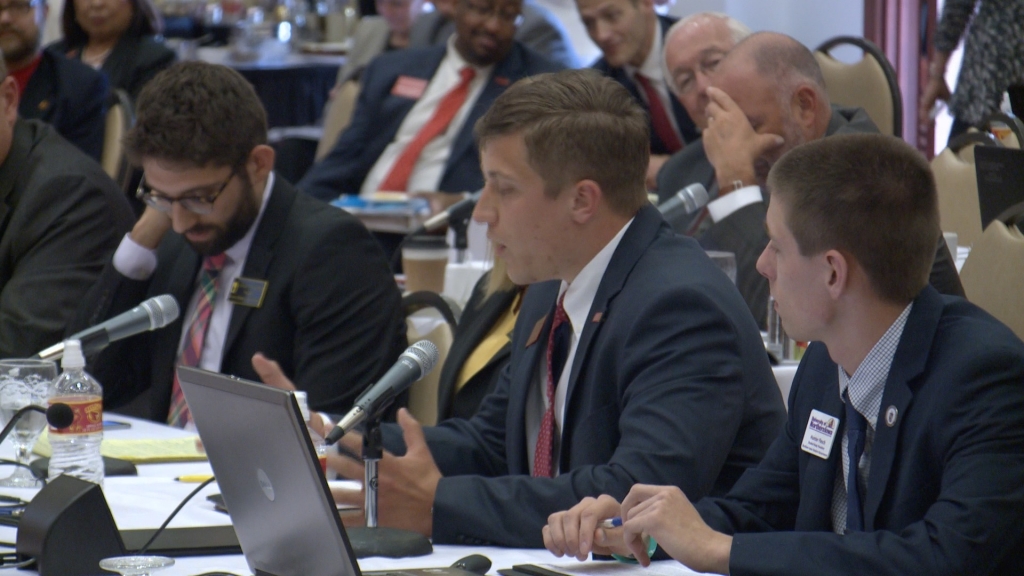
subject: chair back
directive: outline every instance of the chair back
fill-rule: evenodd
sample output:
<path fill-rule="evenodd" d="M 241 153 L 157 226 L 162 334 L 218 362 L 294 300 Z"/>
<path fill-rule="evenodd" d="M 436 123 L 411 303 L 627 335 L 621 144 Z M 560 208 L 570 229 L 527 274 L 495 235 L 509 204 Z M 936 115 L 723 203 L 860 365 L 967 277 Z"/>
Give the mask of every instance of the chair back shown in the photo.
<path fill-rule="evenodd" d="M 1019 118 L 999 112 L 992 114 L 985 119 L 983 125 L 1003 146 L 1010 148 L 1020 149 L 1024 143 L 1024 123 Z"/>
<path fill-rule="evenodd" d="M 101 165 L 105 172 L 127 193 L 132 191 L 127 190 L 132 176 L 132 170 L 125 154 L 122 139 L 125 133 L 133 126 L 135 121 L 134 108 L 130 97 L 123 89 L 115 88 L 110 95 L 110 99 L 105 119 L 104 141 L 101 156 Z"/>
<path fill-rule="evenodd" d="M 360 90 L 359 81 L 349 80 L 342 84 L 338 89 L 333 100 L 326 105 L 324 113 L 323 133 L 317 147 L 314 160 L 320 160 L 332 149 L 342 131 L 349 125 Z"/>
<path fill-rule="evenodd" d="M 409 388 L 408 410 L 422 425 L 436 425 L 438 418 L 438 387 L 443 364 L 452 344 L 458 316 L 458 306 L 434 292 L 421 291 L 405 295 L 402 301 L 407 320 L 407 338 L 410 343 L 426 339 L 433 343 L 439 350 L 439 359 L 433 370 Z"/>
<path fill-rule="evenodd" d="M 903 123 L 903 112 L 902 99 L 895 71 L 883 52 L 875 44 L 863 38 L 843 36 L 828 40 L 817 48 L 814 54 L 821 68 L 830 101 L 834 104 L 863 108 L 882 133 L 902 137 Z M 832 57 L 830 51 L 839 46 L 853 46 L 862 50 L 863 56 L 859 62 L 847 64 Z"/>
<path fill-rule="evenodd" d="M 980 207 L 973 150 L 976 145 L 999 145 L 990 135 L 978 132 L 968 132 L 954 139 L 948 146 L 930 162 L 936 181 L 941 229 L 946 232 L 956 232 L 958 245 L 971 246 L 982 236 Z"/>
<path fill-rule="evenodd" d="M 981 236 L 974 244 L 961 272 L 961 279 L 967 298 L 1008 326 L 1019 337 L 1024 339 L 1024 298 L 1021 294 L 1021 288 L 1024 284 L 1024 236 L 1018 228 L 996 219 L 985 230 Z"/>

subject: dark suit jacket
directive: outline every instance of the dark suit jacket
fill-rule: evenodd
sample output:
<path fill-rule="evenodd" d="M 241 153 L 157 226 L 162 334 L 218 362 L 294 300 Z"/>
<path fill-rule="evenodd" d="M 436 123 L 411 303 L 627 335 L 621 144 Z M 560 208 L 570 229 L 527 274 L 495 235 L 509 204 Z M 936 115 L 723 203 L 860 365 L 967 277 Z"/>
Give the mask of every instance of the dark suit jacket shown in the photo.
<path fill-rule="evenodd" d="M 504 368 L 508 363 L 511 353 L 511 344 L 506 344 L 474 375 L 455 393 L 459 373 L 468 358 L 487 335 L 495 324 L 512 305 L 520 289 L 514 288 L 495 293 L 489 297 L 485 297 L 489 273 L 481 277 L 464 309 L 440 374 L 438 388 L 438 421 L 450 418 L 470 418 L 476 413 L 482 400 L 494 390 Z"/>
<path fill-rule="evenodd" d="M 301 194 L 278 176 L 250 247 L 242 276 L 269 282 L 261 308 L 234 305 L 223 353 L 221 372 L 259 381 L 249 361 L 257 350 L 278 361 L 298 388 L 308 391 L 311 409 L 345 412 L 359 393 L 391 366 L 405 346 L 405 323 L 400 311 L 400 297 L 381 249 L 361 224 L 347 213 Z M 161 422 L 166 419 L 179 343 L 185 320 L 181 317 L 165 329 L 144 333 L 112 345 L 93 359 L 88 369 L 104 386 L 105 405 L 115 409 L 132 401 L 123 411 Z M 129 280 L 109 264 L 81 308 L 77 327 L 89 326 L 126 310 L 146 298 L 165 293 L 173 295 L 184 312 L 192 298 L 201 258 L 179 235 L 169 231 L 158 248 L 158 266 L 149 281 Z"/>
<path fill-rule="evenodd" d="M 612 68 L 606 59 L 602 56 L 591 66 L 623 85 L 644 109 L 648 111 L 648 106 L 640 94 L 640 89 L 623 68 Z M 669 100 L 671 104 L 671 110 L 685 145 L 699 138 L 699 132 L 683 106 L 679 102 L 669 91 Z M 660 155 L 669 154 L 669 150 L 656 133 L 652 122 L 650 122 L 651 153 Z M 659 14 L 658 19 L 664 37 L 668 30 L 676 20 Z M 690 146 L 684 146 L 684 150 Z"/>
<path fill-rule="evenodd" d="M 821 342 L 810 345 L 798 370 L 789 397 L 789 422 L 760 465 L 747 471 L 726 498 L 700 501 L 696 508 L 714 529 L 734 534 L 730 563 L 732 575 L 934 575 L 1019 573 L 1024 561 L 1024 398 L 1024 344 L 998 321 L 962 299 L 942 296 L 927 286 L 914 302 L 885 385 L 873 446 L 864 506 L 866 531 L 839 536 L 831 532 L 831 505 L 836 472 L 841 469 L 842 421 L 827 461 L 801 450 L 800 446 L 812 408 L 843 419 L 844 406 L 838 392 L 837 369 Z M 886 412 L 898 410 L 894 426 L 887 426 Z"/>
<path fill-rule="evenodd" d="M 623 236 L 601 280 L 589 316 L 592 320 L 583 327 L 569 378 L 556 479 L 530 478 L 525 423 L 526 401 L 530 388 L 535 385 L 560 284 L 557 280 L 534 285 L 526 292 L 513 335 L 511 359 L 497 386 L 471 420 L 452 419 L 425 430 L 428 444 L 443 475 L 434 499 L 433 538 L 434 543 L 489 543 L 518 547 L 541 547 L 541 529 L 551 513 L 574 506 L 582 497 L 609 494 L 622 499 L 635 482 L 681 485 L 688 494 L 724 494 L 746 468 L 756 464 L 785 421 L 785 410 L 759 334 L 736 290 L 693 240 L 675 235 L 652 205 L 641 209 Z M 399 434 L 394 426 L 386 428 L 388 448 L 402 450 Z"/>
<path fill-rule="evenodd" d="M 26 119 L 39 119 L 52 125 L 58 133 L 96 161 L 100 160 L 104 141 L 106 102 L 109 90 L 105 76 L 79 61 L 67 58 L 61 53 L 52 49 L 43 50 L 40 64 L 27 83 L 19 104 L 19 116 Z"/>
<path fill-rule="evenodd" d="M 100 69 L 108 76 L 111 89 L 118 88 L 125 90 L 135 101 L 144 85 L 159 72 L 173 64 L 176 58 L 176 54 L 162 43 L 149 36 L 139 37 L 122 36 Z M 64 39 L 53 44 L 53 48 L 74 58 L 80 59 L 81 46 L 68 46 Z"/>
<path fill-rule="evenodd" d="M 19 119 L 15 124 L 10 151 L 0 165 L 0 358 L 27 357 L 61 340 L 84 295 L 94 284 L 124 234 L 132 227 L 134 218 L 122 192 L 95 162 L 58 135 L 53 127 L 40 121 Z"/>
<path fill-rule="evenodd" d="M 552 11 L 533 0 L 523 0 L 521 12 L 522 21 L 516 29 L 515 40 L 546 58 L 567 68 L 575 68 L 580 65 L 577 55 L 567 31 L 557 16 Z M 424 13 L 417 17 L 410 30 L 409 48 L 418 48 L 445 44 L 450 36 L 455 32 L 454 20 L 447 19 L 438 11 Z"/>
<path fill-rule="evenodd" d="M 736 255 L 737 271 L 737 286 L 760 327 L 765 327 L 769 292 L 768 281 L 756 271 L 756 262 L 768 241 L 764 225 L 767 202 L 748 205 L 711 226 L 698 240 L 705 249 L 732 252 Z M 682 188 L 693 183 L 702 183 L 709 192 L 710 201 L 717 197 L 719 188 L 715 180 L 715 169 L 708 161 L 702 140 L 698 140 L 671 157 L 658 173 L 658 191 L 661 202 L 673 195 Z M 931 278 L 932 284 L 943 293 L 960 296 L 964 294 L 954 262 L 940 233 Z M 833 106 L 832 117 L 825 135 L 866 132 L 877 132 L 877 128 L 862 109 Z M 691 226 L 691 219 L 671 223 L 678 232 L 685 233 Z"/>
<path fill-rule="evenodd" d="M 340 136 L 335 146 L 323 159 L 316 163 L 297 186 L 314 197 L 330 200 L 346 193 L 358 193 L 366 176 L 385 149 L 394 139 L 405 117 L 415 104 L 416 100 L 392 94 L 392 88 L 401 75 L 430 80 L 445 56 L 446 46 L 387 52 L 373 60 L 363 73 L 361 89 L 351 123 Z M 473 127 L 495 99 L 512 83 L 524 77 L 545 72 L 555 71 L 559 68 L 516 42 L 506 58 L 495 66 L 491 78 L 480 94 L 455 140 L 439 185 L 441 191 L 452 192 L 473 191 L 483 187 L 483 178 L 479 165 L 478 151 L 473 138 Z"/>

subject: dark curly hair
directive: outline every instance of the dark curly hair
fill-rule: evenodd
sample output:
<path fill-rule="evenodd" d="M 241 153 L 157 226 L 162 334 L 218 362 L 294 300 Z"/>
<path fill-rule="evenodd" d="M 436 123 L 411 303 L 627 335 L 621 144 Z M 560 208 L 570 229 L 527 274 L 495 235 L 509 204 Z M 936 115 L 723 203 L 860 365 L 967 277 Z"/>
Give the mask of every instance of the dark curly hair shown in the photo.
<path fill-rule="evenodd" d="M 133 164 L 140 165 L 142 158 L 154 158 L 200 166 L 242 166 L 255 146 L 267 143 L 267 126 L 266 113 L 252 86 L 236 71 L 224 66 L 195 61 L 178 63 L 156 75 L 141 91 L 136 106 L 136 125 L 125 135 L 124 142 L 127 155 Z"/>

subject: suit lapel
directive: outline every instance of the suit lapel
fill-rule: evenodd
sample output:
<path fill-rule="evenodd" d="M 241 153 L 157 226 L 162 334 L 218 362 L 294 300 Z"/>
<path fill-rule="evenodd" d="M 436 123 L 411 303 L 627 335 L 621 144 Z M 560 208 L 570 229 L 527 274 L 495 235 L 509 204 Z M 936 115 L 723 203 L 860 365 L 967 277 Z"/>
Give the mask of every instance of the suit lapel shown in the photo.
<path fill-rule="evenodd" d="M 836 475 L 841 468 L 842 439 L 845 432 L 844 405 L 838 391 L 838 373 L 835 365 L 830 363 L 828 373 L 822 377 L 827 381 L 822 387 L 822 397 L 813 404 L 814 408 L 828 415 L 838 418 L 841 423 L 827 460 L 802 452 L 801 457 L 805 459 L 806 464 L 801 473 L 800 511 L 805 518 L 798 518 L 797 526 L 806 526 L 811 529 L 828 531 L 832 530 L 831 511 Z M 809 412 L 805 417 L 801 428 L 793 431 L 798 435 L 798 441 L 802 441 L 809 417 Z"/>
<path fill-rule="evenodd" d="M 285 183 L 279 176 L 275 176 L 275 181 L 271 195 L 260 221 L 245 261 L 245 265 L 241 275 L 248 278 L 267 280 L 268 270 L 274 254 L 273 249 L 276 242 L 283 230 L 296 197 L 296 191 Z M 232 347 L 253 308 L 239 305 L 233 307 L 229 327 L 223 348 L 223 358 L 227 358 Z M 220 289 L 228 289 L 231 287 L 224 286 Z"/>
<path fill-rule="evenodd" d="M 924 372 L 931 346 L 942 312 L 942 298 L 931 286 L 927 286 L 916 299 L 909 315 L 892 362 L 885 386 L 871 452 L 871 464 L 864 506 L 865 530 L 874 530 L 875 517 L 886 489 L 896 454 L 899 434 L 903 419 L 913 398 L 913 381 Z M 895 408 L 895 421 L 890 425 L 888 414 Z"/>
<path fill-rule="evenodd" d="M 656 236 L 664 222 L 656 208 L 648 204 L 638 212 L 629 228 L 625 232 L 602 277 L 577 345 L 567 387 L 565 405 L 569 406 L 573 405 L 571 400 L 581 373 L 582 367 L 586 365 L 588 357 L 598 331 L 610 312 L 609 307 L 615 296 L 619 293 L 636 263 Z M 562 430 L 567 430 L 573 427 L 569 425 L 570 411 L 566 410 Z"/>

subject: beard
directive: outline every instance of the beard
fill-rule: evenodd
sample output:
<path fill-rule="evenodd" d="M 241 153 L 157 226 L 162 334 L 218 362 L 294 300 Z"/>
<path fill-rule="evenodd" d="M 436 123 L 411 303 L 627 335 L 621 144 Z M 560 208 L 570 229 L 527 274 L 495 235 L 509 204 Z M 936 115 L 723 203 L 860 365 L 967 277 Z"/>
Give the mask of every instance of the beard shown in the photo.
<path fill-rule="evenodd" d="M 0 24 L 0 49 L 3 53 L 3 57 L 9 66 L 21 63 L 35 55 L 39 48 L 41 35 L 37 29 L 33 37 L 24 30 L 11 24 Z"/>
<path fill-rule="evenodd" d="M 241 197 L 236 211 L 232 218 L 222 227 L 214 225 L 196 225 L 189 231 L 202 232 L 211 230 L 215 232 L 212 238 L 205 242 L 193 242 L 186 239 L 195 251 L 203 256 L 210 256 L 220 254 L 230 248 L 246 235 L 259 214 L 260 204 L 254 192 L 254 188 L 245 171 L 240 171 L 239 178 L 242 184 Z"/>

